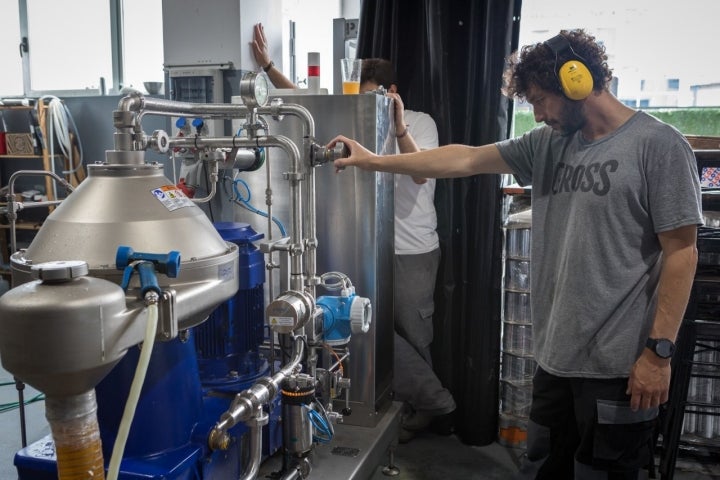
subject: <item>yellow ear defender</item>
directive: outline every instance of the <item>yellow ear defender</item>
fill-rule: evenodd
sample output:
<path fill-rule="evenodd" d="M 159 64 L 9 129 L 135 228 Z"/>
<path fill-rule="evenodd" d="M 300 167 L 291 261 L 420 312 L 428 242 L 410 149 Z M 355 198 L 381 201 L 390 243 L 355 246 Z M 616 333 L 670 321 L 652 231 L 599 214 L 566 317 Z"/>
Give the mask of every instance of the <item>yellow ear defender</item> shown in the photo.
<path fill-rule="evenodd" d="M 561 53 L 567 50 L 571 51 L 576 58 L 567 61 L 555 70 L 563 92 L 566 97 L 572 100 L 582 100 L 588 97 L 592 93 L 593 87 L 593 79 L 591 73 L 585 64 L 581 61 L 582 57 L 577 54 L 572 48 L 567 38 L 560 34 L 544 42 L 544 43 L 555 54 L 557 67 L 557 60 Z"/>

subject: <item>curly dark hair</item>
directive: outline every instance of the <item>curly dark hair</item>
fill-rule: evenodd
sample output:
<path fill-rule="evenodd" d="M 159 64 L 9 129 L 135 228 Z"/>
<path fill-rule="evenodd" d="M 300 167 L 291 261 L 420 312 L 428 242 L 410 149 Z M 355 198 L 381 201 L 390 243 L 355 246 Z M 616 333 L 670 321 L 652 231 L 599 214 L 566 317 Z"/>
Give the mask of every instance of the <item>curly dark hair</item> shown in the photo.
<path fill-rule="evenodd" d="M 370 81 L 379 85 L 386 89 L 390 89 L 391 84 L 396 84 L 396 74 L 391 62 L 385 59 L 377 58 L 362 59 L 361 80 L 361 84 L 367 81 Z"/>
<path fill-rule="evenodd" d="M 524 98 L 532 85 L 547 91 L 562 92 L 556 69 L 567 61 L 575 58 L 581 60 L 587 67 L 591 73 L 593 80 L 593 90 L 598 91 L 606 89 L 612 78 L 612 72 L 607 63 L 607 56 L 604 46 L 596 41 L 595 37 L 586 33 L 582 28 L 572 30 L 563 30 L 559 33 L 569 41 L 572 51 L 563 51 L 556 60 L 556 54 L 543 42 L 522 47 L 520 53 L 516 52 L 507 58 L 507 65 L 504 74 L 504 82 L 503 93 L 509 97 Z"/>

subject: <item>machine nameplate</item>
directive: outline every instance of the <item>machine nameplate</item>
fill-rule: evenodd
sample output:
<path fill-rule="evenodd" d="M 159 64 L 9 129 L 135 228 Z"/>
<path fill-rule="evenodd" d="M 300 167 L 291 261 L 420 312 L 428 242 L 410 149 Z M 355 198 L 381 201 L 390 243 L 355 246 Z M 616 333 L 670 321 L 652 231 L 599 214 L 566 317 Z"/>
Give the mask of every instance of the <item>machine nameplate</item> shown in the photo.
<path fill-rule="evenodd" d="M 232 280 L 234 277 L 234 266 L 233 262 L 229 262 L 218 266 L 218 279 L 225 281 Z"/>

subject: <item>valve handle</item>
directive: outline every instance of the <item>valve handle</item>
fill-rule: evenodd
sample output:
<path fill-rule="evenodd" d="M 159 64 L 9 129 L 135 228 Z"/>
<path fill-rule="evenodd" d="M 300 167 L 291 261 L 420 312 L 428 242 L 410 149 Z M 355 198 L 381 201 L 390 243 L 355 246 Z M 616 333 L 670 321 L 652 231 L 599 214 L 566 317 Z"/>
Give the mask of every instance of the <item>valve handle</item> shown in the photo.
<path fill-rule="evenodd" d="M 116 255 L 116 267 L 124 272 L 121 286 L 123 290 L 127 290 L 133 271 L 137 270 L 140 277 L 141 291 L 141 296 L 144 297 L 148 291 L 155 291 L 158 295 L 163 294 L 157 281 L 156 272 L 164 273 L 171 278 L 177 277 L 180 267 L 180 253 L 176 251 L 171 251 L 166 254 L 158 254 L 135 252 L 130 246 L 119 246 Z"/>
<path fill-rule="evenodd" d="M 181 259 L 180 252 L 176 251 L 171 251 L 166 254 L 159 254 L 136 252 L 129 246 L 119 246 L 116 255 L 116 265 L 118 269 L 122 269 L 128 266 L 131 262 L 139 260 L 152 262 L 158 272 L 165 274 L 171 278 L 176 278 L 179 272 Z"/>

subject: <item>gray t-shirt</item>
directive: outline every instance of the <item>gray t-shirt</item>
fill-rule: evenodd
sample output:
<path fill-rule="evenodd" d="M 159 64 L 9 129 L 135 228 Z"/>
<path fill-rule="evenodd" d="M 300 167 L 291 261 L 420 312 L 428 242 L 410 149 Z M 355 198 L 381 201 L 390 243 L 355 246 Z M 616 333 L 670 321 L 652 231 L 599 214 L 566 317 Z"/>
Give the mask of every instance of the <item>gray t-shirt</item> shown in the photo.
<path fill-rule="evenodd" d="M 564 137 L 547 126 L 536 128 L 521 137 L 497 143 L 501 154 L 522 185 L 532 184 L 532 227 L 531 300 L 535 360 L 545 371 L 560 376 L 605 378 L 626 377 L 641 352 L 654 320 L 661 263 L 661 248 L 656 234 L 692 224 L 702 224 L 699 181 L 695 157 L 689 145 L 675 129 L 642 112 L 638 112 L 612 134 L 594 142 L 585 141 L 580 132 Z"/>

